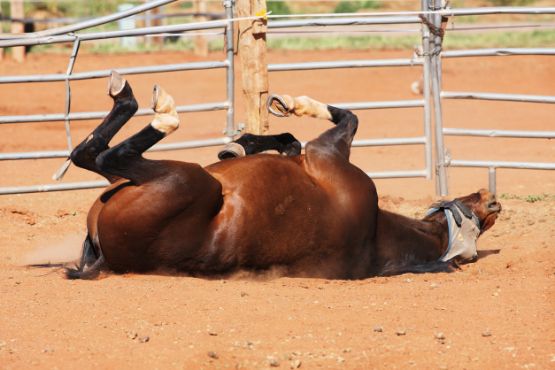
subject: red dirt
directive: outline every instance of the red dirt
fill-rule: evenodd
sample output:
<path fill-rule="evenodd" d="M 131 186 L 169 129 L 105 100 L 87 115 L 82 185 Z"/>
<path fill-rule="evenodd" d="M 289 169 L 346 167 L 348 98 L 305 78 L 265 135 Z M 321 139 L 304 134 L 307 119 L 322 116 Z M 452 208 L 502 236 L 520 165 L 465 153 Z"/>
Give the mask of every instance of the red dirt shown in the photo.
<path fill-rule="evenodd" d="M 0 196 L 0 369 L 53 368 L 248 368 L 319 368 L 555 368 L 555 278 L 553 241 L 555 237 L 555 176 L 554 172 L 499 170 L 498 189 L 504 209 L 495 227 L 481 238 L 478 245 L 484 258 L 451 274 L 414 274 L 354 281 L 279 278 L 277 272 L 258 277 L 243 273 L 227 281 L 156 275 L 111 275 L 94 282 L 64 280 L 59 270 L 20 267 L 24 262 L 58 258 L 77 253 L 85 230 L 86 211 L 100 190 Z M 418 69 L 385 69 L 276 73 L 271 76 L 271 90 L 295 95 L 306 94 L 325 102 L 369 100 L 412 99 L 410 83 L 419 78 Z M 555 95 L 555 64 L 548 56 L 445 60 L 444 83 L 446 90 L 522 93 Z M 448 101 L 445 105 L 446 127 L 457 127 L 552 130 L 555 106 L 509 103 Z M 129 77 L 142 107 L 148 105 L 152 83 L 160 83 L 182 104 L 225 100 L 224 71 L 205 71 Z M 546 140 L 446 138 L 453 158 L 535 161 L 553 161 L 555 146 Z M 34 85 L 5 85 L 0 92 L 0 115 L 52 113 L 63 111 L 64 83 Z M 421 216 L 434 197 L 434 182 L 423 179 L 376 180 L 381 206 L 409 216 Z M 65 137 L 62 123 L 35 123 L 19 125 L 0 125 L 0 152 L 64 149 Z M 421 109 L 358 111 L 361 125 L 357 138 L 422 136 Z M 353 162 L 368 171 L 424 168 L 422 147 L 407 146 L 398 148 L 353 149 Z M 1 162 L 0 186 L 44 184 L 63 161 L 59 160 Z M 80 56 L 75 70 L 105 69 L 138 64 L 176 63 L 197 58 L 185 53 Z M 182 114 L 182 126 L 167 142 L 183 139 L 215 137 L 222 132 L 225 113 Z M 110 105 L 103 80 L 73 83 L 72 111 L 107 110 Z M 5 61 L 0 66 L 1 75 L 65 71 L 67 56 L 32 55 L 24 66 Z M 450 169 L 450 191 L 453 196 L 466 194 L 488 185 L 486 170 Z M 289 131 L 306 141 L 325 129 L 329 124 L 308 119 L 293 118 L 286 120 L 271 119 L 272 132 Z M 366 58 L 362 52 L 272 52 L 270 62 Z M 207 164 L 215 159 L 216 147 L 187 151 L 150 154 Z M 98 122 L 74 122 L 72 127 L 74 143 L 80 141 Z M 65 181 L 97 179 L 94 175 L 71 167 Z M 149 118 L 135 118 L 115 140 L 138 130 Z M 370 57 L 385 58 L 408 57 L 408 52 L 370 52 Z M 551 192 L 551 197 L 533 202 L 529 196 Z M 239 122 L 243 116 L 241 103 L 236 111 Z"/>

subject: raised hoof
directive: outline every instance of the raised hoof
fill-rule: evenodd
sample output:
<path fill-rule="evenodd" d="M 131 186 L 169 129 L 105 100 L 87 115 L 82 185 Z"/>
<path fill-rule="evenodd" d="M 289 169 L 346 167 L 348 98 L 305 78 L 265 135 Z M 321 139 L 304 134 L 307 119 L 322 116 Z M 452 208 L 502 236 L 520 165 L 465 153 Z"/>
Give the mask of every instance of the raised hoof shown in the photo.
<path fill-rule="evenodd" d="M 226 145 L 223 150 L 218 153 L 218 157 L 220 160 L 231 159 L 229 158 L 243 157 L 247 155 L 243 146 L 237 143 L 233 142 L 231 142 Z"/>
<path fill-rule="evenodd" d="M 156 129 L 166 135 L 176 130 L 179 126 L 179 117 L 176 111 L 174 99 L 158 85 L 155 85 L 153 89 L 152 103 L 152 107 L 155 113 L 155 117 L 151 124 Z"/>
<path fill-rule="evenodd" d="M 108 92 L 111 97 L 115 97 L 124 89 L 126 81 L 117 71 L 113 70 L 112 70 L 108 86 Z"/>
<path fill-rule="evenodd" d="M 286 95 L 280 96 L 281 95 L 276 95 L 270 94 L 267 100 L 267 110 L 272 114 L 278 117 L 288 117 L 294 108 L 294 100 L 290 96 Z"/>
<path fill-rule="evenodd" d="M 158 85 L 154 85 L 153 91 L 152 102 L 152 109 L 157 113 L 170 113 L 175 112 L 175 104 L 174 100 L 171 95 L 170 95 L 163 89 Z"/>

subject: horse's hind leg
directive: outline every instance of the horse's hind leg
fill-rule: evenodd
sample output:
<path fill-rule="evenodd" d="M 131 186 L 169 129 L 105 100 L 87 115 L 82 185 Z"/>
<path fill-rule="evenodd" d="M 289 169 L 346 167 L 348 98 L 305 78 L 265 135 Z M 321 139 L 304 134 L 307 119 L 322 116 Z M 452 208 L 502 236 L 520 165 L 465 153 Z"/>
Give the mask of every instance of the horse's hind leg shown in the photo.
<path fill-rule="evenodd" d="M 358 127 L 358 120 L 357 116 L 348 110 L 335 107 L 319 102 L 306 96 L 294 97 L 285 95 L 281 96 L 270 96 L 268 106 L 271 113 L 280 116 L 287 116 L 292 113 L 298 116 L 308 115 L 315 118 L 328 119 L 336 125 L 322 134 L 317 138 L 307 143 L 306 149 L 307 155 L 312 151 L 324 154 L 328 152 L 331 154 L 340 156 L 347 160 L 349 160 L 351 144 Z"/>
<path fill-rule="evenodd" d="M 114 102 L 112 109 L 99 126 L 82 142 L 73 150 L 70 156 L 73 163 L 79 167 L 84 168 L 99 174 L 105 177 L 111 182 L 117 181 L 118 177 L 107 173 L 101 170 L 96 163 L 96 159 L 98 155 L 109 148 L 108 144 L 115 135 L 130 118 L 134 115 L 138 108 L 138 104 L 134 97 L 133 92 L 128 82 L 124 79 L 117 72 L 113 71 L 109 82 L 108 91 Z"/>
<path fill-rule="evenodd" d="M 301 144 L 291 133 L 283 133 L 276 135 L 263 135 L 245 134 L 236 140 L 226 145 L 224 149 L 218 153 L 218 158 L 221 160 L 236 157 L 240 157 L 259 153 L 270 150 L 276 150 L 281 154 L 287 156 L 293 156 L 301 154 Z"/>
<path fill-rule="evenodd" d="M 96 165 L 101 171 L 110 175 L 128 179 L 132 181 L 136 184 L 140 184 L 152 179 L 158 175 L 163 173 L 167 170 L 156 161 L 145 159 L 142 155 L 145 151 L 179 127 L 179 118 L 175 109 L 175 104 L 173 98 L 156 85 L 153 92 L 153 108 L 156 113 L 153 121 L 142 130 L 119 144 L 101 153 L 96 159 Z"/>

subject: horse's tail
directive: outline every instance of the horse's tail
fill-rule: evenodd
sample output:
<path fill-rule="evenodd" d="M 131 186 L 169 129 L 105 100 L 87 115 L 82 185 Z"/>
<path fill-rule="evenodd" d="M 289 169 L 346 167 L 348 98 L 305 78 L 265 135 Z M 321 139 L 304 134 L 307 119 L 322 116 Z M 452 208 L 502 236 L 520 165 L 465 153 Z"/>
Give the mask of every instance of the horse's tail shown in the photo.
<path fill-rule="evenodd" d="M 66 279 L 78 279 L 91 280 L 97 278 L 99 275 L 105 262 L 104 256 L 99 257 L 92 265 L 88 266 L 80 266 L 76 268 L 65 268 Z"/>
<path fill-rule="evenodd" d="M 75 268 L 65 268 L 66 279 L 80 279 L 89 280 L 97 278 L 105 265 L 105 259 L 100 248 L 95 248 L 89 234 L 83 243 L 83 251 L 79 265 Z"/>

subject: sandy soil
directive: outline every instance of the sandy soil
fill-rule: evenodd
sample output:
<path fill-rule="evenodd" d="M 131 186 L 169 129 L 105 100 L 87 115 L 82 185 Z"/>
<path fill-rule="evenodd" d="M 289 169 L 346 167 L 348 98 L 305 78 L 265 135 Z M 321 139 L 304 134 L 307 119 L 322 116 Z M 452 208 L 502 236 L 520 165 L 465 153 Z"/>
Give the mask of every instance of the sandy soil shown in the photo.
<path fill-rule="evenodd" d="M 479 240 L 480 260 L 455 273 L 424 274 L 351 281 L 282 278 L 271 273 L 259 277 L 244 273 L 227 280 L 209 280 L 179 276 L 139 275 L 111 275 L 94 282 L 63 280 L 60 269 L 21 267 L 26 262 L 61 259 L 79 254 L 87 210 L 101 190 L 0 196 L 0 369 L 54 368 L 146 368 L 242 368 L 246 369 L 273 368 L 504 368 L 546 369 L 555 367 L 555 251 L 555 174 L 551 172 L 500 170 L 498 177 L 498 190 L 504 210 L 496 226 Z M 412 99 L 410 83 L 420 77 L 418 69 L 387 69 L 278 73 L 271 76 L 271 91 L 309 95 L 326 102 L 369 100 Z M 547 57 L 508 57 L 445 61 L 444 83 L 447 90 L 523 93 L 555 95 L 555 64 Z M 545 105 L 450 101 L 445 103 L 446 127 L 461 127 L 552 130 L 555 107 Z M 174 95 L 180 104 L 222 101 L 226 97 L 222 70 L 129 77 L 141 105 L 147 107 L 152 84 L 158 82 Z M 541 161 L 553 161 L 555 146 L 546 140 L 448 138 L 447 144 L 454 158 Z M 0 114 L 37 114 L 63 111 L 64 83 L 4 86 L 0 91 Z M 422 179 L 376 180 L 382 207 L 410 216 L 421 217 L 434 198 L 434 182 Z M 65 137 L 62 123 L 0 125 L 0 152 L 64 149 Z M 423 135 L 421 109 L 361 111 L 358 138 L 401 137 Z M 424 168 L 423 148 L 407 146 L 398 148 L 354 149 L 353 162 L 368 171 Z M 0 162 L 0 186 L 46 184 L 63 160 Z M 172 63 L 198 59 L 183 52 L 116 56 L 81 56 L 75 68 L 79 71 L 143 64 Z M 182 115 L 182 128 L 166 141 L 218 136 L 224 127 L 224 112 Z M 73 111 L 108 110 L 111 103 L 105 93 L 105 80 L 73 83 Z M 0 65 L 0 75 L 65 71 L 67 57 L 31 55 L 27 64 L 19 65 L 6 61 Z M 488 185 L 485 170 L 451 169 L 449 185 L 452 196 L 466 194 Z M 289 131 L 306 141 L 328 127 L 326 122 L 293 118 L 286 120 L 271 119 L 272 132 Z M 270 62 L 365 58 L 361 52 L 287 52 L 270 54 Z M 214 160 L 217 148 L 150 154 L 207 164 Z M 74 122 L 72 128 L 74 142 L 80 141 L 98 122 Z M 72 167 L 64 181 L 98 179 L 94 175 Z M 149 118 L 135 118 L 115 140 L 138 130 Z M 371 58 L 408 57 L 408 52 L 371 52 Z M 243 107 L 239 104 L 237 118 L 243 119 Z M 550 197 L 531 197 L 546 192 Z"/>

